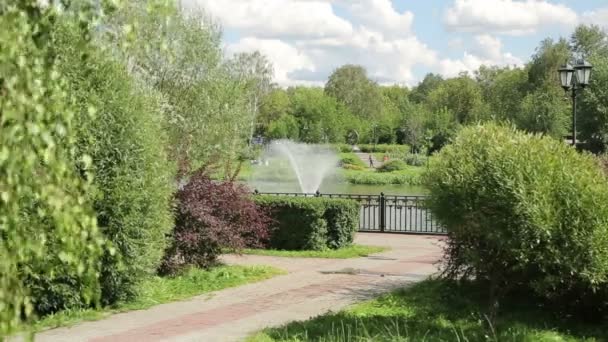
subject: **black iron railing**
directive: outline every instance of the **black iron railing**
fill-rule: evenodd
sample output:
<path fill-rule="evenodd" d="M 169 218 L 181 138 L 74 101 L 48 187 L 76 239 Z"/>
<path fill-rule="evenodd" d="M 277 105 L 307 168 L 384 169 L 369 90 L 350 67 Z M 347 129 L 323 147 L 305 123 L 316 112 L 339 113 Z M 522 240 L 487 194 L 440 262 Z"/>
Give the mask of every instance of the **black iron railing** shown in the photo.
<path fill-rule="evenodd" d="M 269 195 L 303 197 L 313 197 L 344 198 L 354 200 L 358 202 L 360 206 L 359 223 L 359 231 L 368 232 L 404 233 L 415 234 L 446 234 L 446 230 L 434 221 L 432 213 L 424 205 L 426 198 L 425 196 L 414 196 L 386 195 L 382 193 L 379 195 L 372 195 L 317 193 L 300 193 L 260 192 L 256 191 L 255 193 Z"/>

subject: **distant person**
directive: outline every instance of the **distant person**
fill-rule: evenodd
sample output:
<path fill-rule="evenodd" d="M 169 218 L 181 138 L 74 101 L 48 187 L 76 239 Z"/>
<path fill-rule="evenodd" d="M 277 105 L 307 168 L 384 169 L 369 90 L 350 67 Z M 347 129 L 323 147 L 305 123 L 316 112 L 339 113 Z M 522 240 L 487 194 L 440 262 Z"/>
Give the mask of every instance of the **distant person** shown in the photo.
<path fill-rule="evenodd" d="M 386 163 L 389 159 L 388 155 L 385 154 L 383 157 L 383 162 Z"/>
<path fill-rule="evenodd" d="M 374 168 L 374 166 L 373 159 L 371 154 L 369 154 L 369 162 L 370 168 Z"/>

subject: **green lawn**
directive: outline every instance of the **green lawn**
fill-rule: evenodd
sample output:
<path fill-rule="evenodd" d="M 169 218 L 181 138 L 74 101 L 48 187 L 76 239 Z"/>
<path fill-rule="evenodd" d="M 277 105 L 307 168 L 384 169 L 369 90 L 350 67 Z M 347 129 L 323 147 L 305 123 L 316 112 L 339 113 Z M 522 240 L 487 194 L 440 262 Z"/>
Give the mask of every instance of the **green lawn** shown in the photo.
<path fill-rule="evenodd" d="M 101 309 L 90 309 L 68 310 L 44 317 L 34 323 L 34 330 L 42 330 L 48 328 L 70 325 L 87 320 L 96 320 L 115 313 L 148 308 L 159 304 L 188 299 L 194 296 L 226 288 L 263 280 L 277 275 L 284 274 L 282 270 L 266 266 L 220 266 L 209 270 L 204 270 L 193 268 L 176 277 L 153 277 L 143 282 L 139 289 L 137 298 L 132 301 Z"/>
<path fill-rule="evenodd" d="M 247 249 L 242 252 L 244 254 L 249 254 L 270 256 L 289 257 L 318 258 L 328 258 L 343 259 L 360 257 L 375 253 L 378 253 L 389 249 L 385 247 L 361 245 L 353 245 L 351 246 L 334 250 L 335 249 L 330 249 L 318 251 L 311 250 L 297 251 L 278 250 L 258 249 Z"/>
<path fill-rule="evenodd" d="M 502 302 L 501 309 L 494 324 L 489 324 L 483 312 L 488 308 L 481 292 L 472 285 L 461 285 L 439 280 L 428 280 L 410 287 L 355 306 L 347 310 L 321 316 L 307 321 L 291 323 L 283 327 L 265 330 L 250 338 L 248 342 L 293 341 L 419 341 L 587 341 L 608 341 L 608 329 L 601 323 L 594 324 L 565 319 L 563 315 L 552 314 L 548 309 L 543 310 L 530 299 L 509 299 Z"/>

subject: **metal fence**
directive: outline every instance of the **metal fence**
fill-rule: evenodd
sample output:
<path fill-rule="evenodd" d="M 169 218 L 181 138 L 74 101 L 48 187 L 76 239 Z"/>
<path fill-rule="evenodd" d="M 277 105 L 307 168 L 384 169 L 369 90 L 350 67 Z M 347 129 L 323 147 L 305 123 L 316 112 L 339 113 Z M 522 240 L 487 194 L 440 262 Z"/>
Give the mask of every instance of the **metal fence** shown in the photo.
<path fill-rule="evenodd" d="M 446 230 L 435 222 L 431 212 L 424 206 L 425 196 L 414 196 L 384 195 L 383 193 L 377 195 L 337 194 L 313 193 L 280 193 L 276 192 L 266 193 L 261 193 L 256 191 L 256 194 L 302 197 L 313 197 L 342 198 L 354 200 L 358 202 L 360 206 L 359 223 L 359 231 L 368 232 L 404 233 L 415 234 L 446 234 Z"/>

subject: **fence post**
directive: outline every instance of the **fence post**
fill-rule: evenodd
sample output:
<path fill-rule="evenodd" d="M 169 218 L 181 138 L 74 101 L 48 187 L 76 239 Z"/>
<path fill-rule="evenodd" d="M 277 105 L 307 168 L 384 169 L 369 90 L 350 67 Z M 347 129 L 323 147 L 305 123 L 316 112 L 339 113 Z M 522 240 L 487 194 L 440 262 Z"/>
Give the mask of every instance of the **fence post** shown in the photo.
<path fill-rule="evenodd" d="M 380 197 L 380 231 L 384 233 L 386 226 L 386 214 L 385 205 L 386 205 L 385 201 L 385 196 L 383 192 L 381 192 Z"/>

